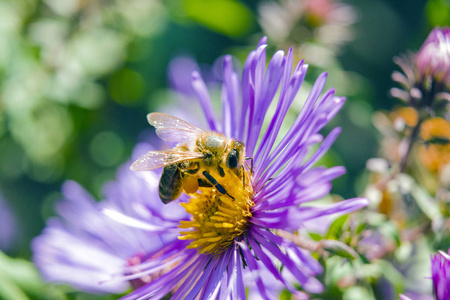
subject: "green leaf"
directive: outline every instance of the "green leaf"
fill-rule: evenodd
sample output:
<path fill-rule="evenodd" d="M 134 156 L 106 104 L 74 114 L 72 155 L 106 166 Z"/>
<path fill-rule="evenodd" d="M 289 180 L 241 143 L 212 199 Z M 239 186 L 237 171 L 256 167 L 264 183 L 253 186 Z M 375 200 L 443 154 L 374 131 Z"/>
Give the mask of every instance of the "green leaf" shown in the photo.
<path fill-rule="evenodd" d="M 415 200 L 417 204 L 425 215 L 436 224 L 442 224 L 443 218 L 439 205 L 436 200 L 432 197 L 420 186 L 416 185 L 411 191 L 411 193 Z"/>
<path fill-rule="evenodd" d="M 287 290 L 283 290 L 280 294 L 280 300 L 291 300 L 292 298 L 292 294 Z"/>
<path fill-rule="evenodd" d="M 319 241 L 323 239 L 323 236 L 321 234 L 310 232 L 309 235 L 314 241 Z"/>
<path fill-rule="evenodd" d="M 378 227 L 380 231 L 383 235 L 385 237 L 394 240 L 398 247 L 401 243 L 401 240 L 397 226 L 393 223 L 389 221 L 389 222 L 384 223 L 382 224 Z"/>
<path fill-rule="evenodd" d="M 337 239 L 341 236 L 342 232 L 342 229 L 346 221 L 348 220 L 349 216 L 350 215 L 345 215 L 338 218 L 334 221 L 333 221 L 329 227 L 327 234 L 324 236 L 328 239 Z"/>
<path fill-rule="evenodd" d="M 29 300 L 28 296 L 9 278 L 5 276 L 0 271 L 0 299 L 7 300 Z"/>
<path fill-rule="evenodd" d="M 248 8 L 238 1 L 232 0 L 184 0 L 185 9 L 188 17 L 205 26 L 213 30 L 232 37 L 240 36 L 249 32 L 254 23 L 254 17 Z"/>
<path fill-rule="evenodd" d="M 358 235 L 364 230 L 367 228 L 367 224 L 365 223 L 360 223 L 357 227 L 355 231 L 355 234 Z"/>
<path fill-rule="evenodd" d="M 31 262 L 19 258 L 14 259 L 7 256 L 4 253 L 0 252 L 0 299 L 11 300 L 46 299 L 64 299 L 64 296 L 50 286 L 45 284 Z"/>
<path fill-rule="evenodd" d="M 342 242 L 335 240 L 323 240 L 318 244 L 320 244 L 320 248 L 321 248 L 329 252 L 342 257 L 353 260 L 357 258 L 358 256 L 354 249 Z"/>
<path fill-rule="evenodd" d="M 373 294 L 369 291 L 363 287 L 359 286 L 355 286 L 348 288 L 344 293 L 344 294 L 342 298 L 344 300 L 358 300 L 362 299 L 371 300 L 375 300 L 375 298 Z"/>

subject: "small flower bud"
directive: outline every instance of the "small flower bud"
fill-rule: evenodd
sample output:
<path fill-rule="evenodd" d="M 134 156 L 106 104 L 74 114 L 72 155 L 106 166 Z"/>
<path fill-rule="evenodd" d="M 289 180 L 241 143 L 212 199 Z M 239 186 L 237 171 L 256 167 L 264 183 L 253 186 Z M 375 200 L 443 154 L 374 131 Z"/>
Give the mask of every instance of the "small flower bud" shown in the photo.
<path fill-rule="evenodd" d="M 431 32 L 418 52 L 416 56 L 416 62 L 417 68 L 421 77 L 425 77 L 429 76 L 440 82 L 444 83 L 446 86 L 450 86 L 450 28 L 445 27 L 443 28 L 435 27 Z"/>

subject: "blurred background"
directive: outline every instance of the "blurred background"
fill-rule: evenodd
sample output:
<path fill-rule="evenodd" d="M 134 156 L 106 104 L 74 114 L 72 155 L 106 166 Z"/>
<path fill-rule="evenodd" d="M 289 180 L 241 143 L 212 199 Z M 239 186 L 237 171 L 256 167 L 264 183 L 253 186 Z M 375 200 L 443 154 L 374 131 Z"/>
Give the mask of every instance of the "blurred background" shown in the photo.
<path fill-rule="evenodd" d="M 53 205 L 59 199 L 61 183 L 68 179 L 76 180 L 100 200 L 102 183 L 115 178 L 117 167 L 129 159 L 134 145 L 150 129 L 145 114 L 193 97 L 188 85 L 192 69 L 200 70 L 212 87 L 219 80 L 217 58 L 226 54 L 233 54 L 238 68 L 263 35 L 268 35 L 269 52 L 293 47 L 296 60 L 305 59 L 310 65 L 304 88 L 305 94 L 321 71 L 328 71 L 327 88 L 336 87 L 337 94 L 348 98 L 345 108 L 325 130 L 341 125 L 343 132 L 323 162 L 330 165 L 345 165 L 348 174 L 335 181 L 333 192 L 344 197 L 353 197 L 362 193 L 365 164 L 368 159 L 377 155 L 379 135 L 372 124 L 372 114 L 376 110 L 393 108 L 399 102 L 388 95 L 393 84 L 391 73 L 399 68 L 393 63 L 393 57 L 410 50 L 417 51 L 432 28 L 450 24 L 450 4 L 447 0 L 412 1 L 364 0 L 341 1 L 325 0 L 294 1 L 182 0 L 165 1 L 153 0 L 0 0 L 0 249 L 11 257 L 29 260 L 31 255 L 29 242 L 43 230 L 46 219 L 54 214 Z"/>

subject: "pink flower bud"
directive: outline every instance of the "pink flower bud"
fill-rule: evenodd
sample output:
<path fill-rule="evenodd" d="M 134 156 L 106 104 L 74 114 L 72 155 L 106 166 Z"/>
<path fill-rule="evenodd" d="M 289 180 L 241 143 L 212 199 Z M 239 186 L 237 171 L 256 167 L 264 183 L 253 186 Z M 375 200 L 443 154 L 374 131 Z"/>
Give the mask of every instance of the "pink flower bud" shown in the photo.
<path fill-rule="evenodd" d="M 450 28 L 446 27 L 442 28 L 437 27 L 431 31 L 431 32 L 418 52 L 416 58 L 416 62 L 417 68 L 421 77 L 430 76 L 439 82 L 441 82 L 448 86 L 450 85 Z"/>

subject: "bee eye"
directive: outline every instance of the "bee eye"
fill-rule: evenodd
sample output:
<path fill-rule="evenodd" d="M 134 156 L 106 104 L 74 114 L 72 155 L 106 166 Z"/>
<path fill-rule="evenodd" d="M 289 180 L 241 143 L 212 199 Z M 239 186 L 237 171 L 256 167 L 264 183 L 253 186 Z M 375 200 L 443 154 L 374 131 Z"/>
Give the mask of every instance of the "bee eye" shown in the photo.
<path fill-rule="evenodd" d="M 233 149 L 229 154 L 227 157 L 226 163 L 227 167 L 231 169 L 235 169 L 238 167 L 239 153 L 235 150 Z"/>

